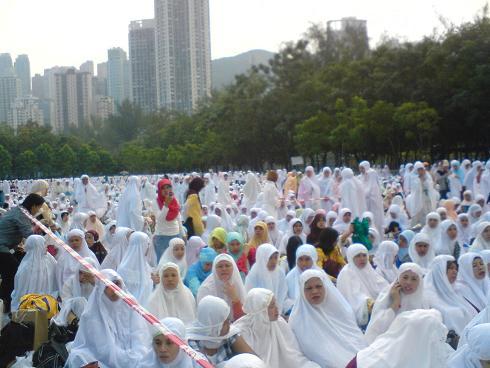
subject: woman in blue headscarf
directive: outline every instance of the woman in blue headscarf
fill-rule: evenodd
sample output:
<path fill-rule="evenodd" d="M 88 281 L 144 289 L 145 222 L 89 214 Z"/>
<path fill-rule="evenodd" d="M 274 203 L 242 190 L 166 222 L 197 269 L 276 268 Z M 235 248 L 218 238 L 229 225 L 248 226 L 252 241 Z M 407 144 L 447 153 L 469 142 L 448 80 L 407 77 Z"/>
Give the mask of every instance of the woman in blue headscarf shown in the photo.
<path fill-rule="evenodd" d="M 212 265 L 214 260 L 217 255 L 216 251 L 213 248 L 207 247 L 201 249 L 199 256 L 199 260 L 191 266 L 189 268 L 185 277 L 184 284 L 190 289 L 195 297 L 202 282 L 211 274 L 212 270 Z"/>
<path fill-rule="evenodd" d="M 411 262 L 410 255 L 409 257 L 408 251 L 409 245 L 415 235 L 415 233 L 411 230 L 406 230 L 401 233 L 400 234 L 398 238 L 398 244 L 399 248 L 398 255 L 396 259 L 396 264 L 398 268 L 401 264 L 408 262 Z"/>

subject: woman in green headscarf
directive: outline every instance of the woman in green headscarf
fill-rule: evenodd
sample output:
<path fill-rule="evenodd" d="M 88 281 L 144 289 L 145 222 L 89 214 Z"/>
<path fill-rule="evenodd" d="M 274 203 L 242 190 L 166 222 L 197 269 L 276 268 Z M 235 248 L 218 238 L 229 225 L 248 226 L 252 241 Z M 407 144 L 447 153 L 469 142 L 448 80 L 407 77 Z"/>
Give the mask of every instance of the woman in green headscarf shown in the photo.
<path fill-rule="evenodd" d="M 237 232 L 229 232 L 226 239 L 228 253 L 234 260 L 237 266 L 243 281 L 248 273 L 248 263 L 247 256 L 244 252 L 244 242 L 243 238 L 241 234 Z"/>

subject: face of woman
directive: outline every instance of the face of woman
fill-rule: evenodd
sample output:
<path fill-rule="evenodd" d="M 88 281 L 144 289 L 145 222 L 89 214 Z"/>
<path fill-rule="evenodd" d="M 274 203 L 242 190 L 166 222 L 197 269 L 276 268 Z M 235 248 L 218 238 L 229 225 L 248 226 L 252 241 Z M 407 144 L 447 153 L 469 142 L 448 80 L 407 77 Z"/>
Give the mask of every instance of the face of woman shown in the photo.
<path fill-rule="evenodd" d="M 350 223 L 351 221 L 351 214 L 352 213 L 348 212 L 344 214 L 343 217 L 343 222 L 346 223 Z"/>
<path fill-rule="evenodd" d="M 271 223 L 267 223 L 267 225 L 269 232 L 270 232 L 274 231 L 275 227 L 275 223 L 273 222 L 269 222 Z"/>
<path fill-rule="evenodd" d="M 313 261 L 311 257 L 309 256 L 303 255 L 297 259 L 297 265 L 300 269 L 302 272 L 306 270 L 311 268 L 313 265 Z"/>
<path fill-rule="evenodd" d="M 93 245 L 95 242 L 95 240 L 93 234 L 89 233 L 86 233 L 85 235 L 85 239 L 89 247 Z"/>
<path fill-rule="evenodd" d="M 166 197 L 169 196 L 170 193 L 172 188 L 171 186 L 167 184 L 162 187 L 161 192 L 162 196 Z"/>
<path fill-rule="evenodd" d="M 228 242 L 229 251 L 234 254 L 238 254 L 240 251 L 241 244 L 240 243 L 238 240 L 232 240 L 229 244 Z"/>
<path fill-rule="evenodd" d="M 487 226 L 484 230 L 482 234 L 484 240 L 486 241 L 490 241 L 490 226 Z"/>
<path fill-rule="evenodd" d="M 425 257 L 423 256 L 427 255 L 429 248 L 429 244 L 421 242 L 419 242 L 415 244 L 415 249 L 417 253 L 420 257 Z"/>
<path fill-rule="evenodd" d="M 180 260 L 184 257 L 185 253 L 185 249 L 184 245 L 180 244 L 179 244 L 175 246 L 174 245 L 173 251 L 173 255 L 176 259 Z"/>
<path fill-rule="evenodd" d="M 436 219 L 431 218 L 431 219 L 428 220 L 428 224 L 429 228 L 433 229 L 437 227 L 439 223 L 440 222 Z"/>
<path fill-rule="evenodd" d="M 334 221 L 335 223 L 335 219 L 334 217 L 330 217 L 328 221 L 329 227 L 333 227 Z"/>
<path fill-rule="evenodd" d="M 226 248 L 224 244 L 218 239 L 214 237 L 212 239 L 213 247 L 216 251 L 216 252 L 220 254 L 222 253 L 226 253 Z"/>
<path fill-rule="evenodd" d="M 79 280 L 81 284 L 89 283 L 94 284 L 95 282 L 95 276 L 89 272 L 79 271 Z"/>
<path fill-rule="evenodd" d="M 221 217 L 222 212 L 220 208 L 215 208 L 215 213 L 216 215 Z"/>
<path fill-rule="evenodd" d="M 312 305 L 316 305 L 321 304 L 324 300 L 326 295 L 326 291 L 324 287 L 323 283 L 321 279 L 317 277 L 313 277 L 306 282 L 304 286 L 304 291 L 306 300 Z"/>
<path fill-rule="evenodd" d="M 116 229 L 116 225 L 114 225 L 110 227 L 109 231 L 112 235 L 115 234 Z"/>
<path fill-rule="evenodd" d="M 458 271 L 458 267 L 456 263 L 452 262 L 448 265 L 447 270 L 447 277 L 450 284 L 454 284 L 455 280 L 456 282 Z"/>
<path fill-rule="evenodd" d="M 212 262 L 205 262 L 202 266 L 202 267 L 204 271 L 205 272 L 209 272 L 212 268 Z"/>
<path fill-rule="evenodd" d="M 275 253 L 271 255 L 268 261 L 267 265 L 267 269 L 270 271 L 274 271 L 276 269 L 278 262 L 279 258 L 279 254 L 280 253 L 276 252 Z"/>
<path fill-rule="evenodd" d="M 455 225 L 451 225 L 447 230 L 447 234 L 450 239 L 453 240 L 457 238 L 457 227 Z"/>
<path fill-rule="evenodd" d="M 469 223 L 469 219 L 466 217 L 462 217 L 460 220 L 460 222 L 461 226 L 465 228 L 468 227 Z"/>
<path fill-rule="evenodd" d="M 279 313 L 278 308 L 276 304 L 276 300 L 275 297 L 273 297 L 268 307 L 268 312 L 269 320 L 272 321 L 277 321 L 279 316 Z"/>
<path fill-rule="evenodd" d="M 317 225 L 317 227 L 320 229 L 324 229 L 326 226 L 326 219 L 323 217 L 322 217 L 318 220 Z"/>
<path fill-rule="evenodd" d="M 165 289 L 168 290 L 174 290 L 178 285 L 179 278 L 178 271 L 173 268 L 167 268 L 162 274 L 162 283 Z"/>
<path fill-rule="evenodd" d="M 368 257 L 366 253 L 360 253 L 353 258 L 354 263 L 357 268 L 362 269 L 366 266 L 368 261 Z"/>
<path fill-rule="evenodd" d="M 263 228 L 259 226 L 255 226 L 254 231 L 254 232 L 257 237 L 262 237 L 264 232 L 264 229 Z"/>
<path fill-rule="evenodd" d="M 402 292 L 407 295 L 412 294 L 416 291 L 420 282 L 420 279 L 418 275 L 412 271 L 406 271 L 400 275 L 399 280 L 399 284 L 400 282 Z"/>
<path fill-rule="evenodd" d="M 233 265 L 228 261 L 224 260 L 219 262 L 216 266 L 216 270 L 218 278 L 222 281 L 225 282 L 230 280 L 233 274 Z"/>
<path fill-rule="evenodd" d="M 175 344 L 168 338 L 163 335 L 159 335 L 153 338 L 153 347 L 155 352 L 159 359 L 161 363 L 167 364 L 171 363 L 176 359 L 179 352 L 179 347 Z"/>
<path fill-rule="evenodd" d="M 400 236 L 398 242 L 399 247 L 402 248 L 406 248 L 408 247 L 408 243 L 406 239 L 402 236 Z"/>
<path fill-rule="evenodd" d="M 82 243 L 82 238 L 77 236 L 72 236 L 69 240 L 69 244 L 72 249 L 78 252 L 79 251 L 81 250 L 83 242 Z"/>
<path fill-rule="evenodd" d="M 300 222 L 296 222 L 293 226 L 293 231 L 295 235 L 297 235 L 301 234 L 303 230 L 303 226 Z"/>
<path fill-rule="evenodd" d="M 486 276 L 486 267 L 481 257 L 475 257 L 472 263 L 473 272 L 474 276 L 477 280 L 481 280 L 485 278 Z"/>
<path fill-rule="evenodd" d="M 110 301 L 115 302 L 119 300 L 119 296 L 117 295 L 115 291 L 108 287 L 105 287 L 104 292 L 104 293 Z M 120 280 L 116 280 L 112 282 L 114 283 L 114 284 L 120 287 L 122 286 L 122 284 Z"/>

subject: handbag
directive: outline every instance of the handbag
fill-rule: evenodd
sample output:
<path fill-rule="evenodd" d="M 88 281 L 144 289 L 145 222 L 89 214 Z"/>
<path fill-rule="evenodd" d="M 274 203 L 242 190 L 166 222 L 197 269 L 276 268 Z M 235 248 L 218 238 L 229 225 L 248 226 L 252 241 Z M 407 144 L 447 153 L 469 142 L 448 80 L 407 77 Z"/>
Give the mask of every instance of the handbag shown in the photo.
<path fill-rule="evenodd" d="M 193 225 L 193 221 L 192 217 L 187 217 L 186 221 L 183 224 L 183 225 L 186 229 L 187 233 L 187 237 L 188 239 L 193 236 L 195 235 L 194 227 Z"/>

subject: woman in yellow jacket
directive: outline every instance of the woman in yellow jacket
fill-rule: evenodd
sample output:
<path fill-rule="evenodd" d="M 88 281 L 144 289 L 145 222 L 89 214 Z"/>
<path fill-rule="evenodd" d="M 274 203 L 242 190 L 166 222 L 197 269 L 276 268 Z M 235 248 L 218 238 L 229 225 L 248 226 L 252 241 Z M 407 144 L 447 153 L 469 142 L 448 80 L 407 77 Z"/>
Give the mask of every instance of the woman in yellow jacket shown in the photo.
<path fill-rule="evenodd" d="M 195 235 L 200 236 L 204 233 L 204 225 L 202 221 L 202 208 L 199 197 L 199 192 L 204 188 L 205 184 L 202 178 L 196 177 L 190 181 L 186 197 L 185 207 L 186 219 L 187 224 L 190 217 L 192 220 L 192 224 Z"/>

